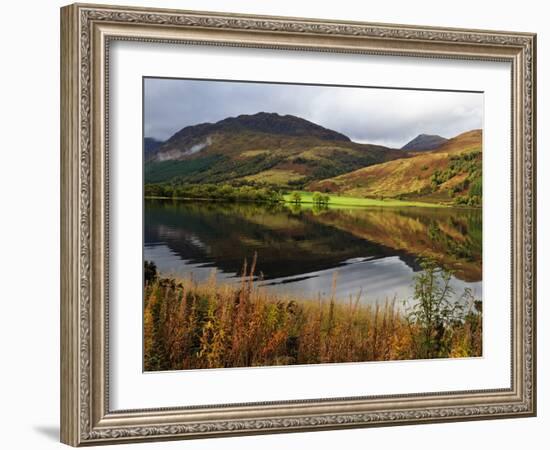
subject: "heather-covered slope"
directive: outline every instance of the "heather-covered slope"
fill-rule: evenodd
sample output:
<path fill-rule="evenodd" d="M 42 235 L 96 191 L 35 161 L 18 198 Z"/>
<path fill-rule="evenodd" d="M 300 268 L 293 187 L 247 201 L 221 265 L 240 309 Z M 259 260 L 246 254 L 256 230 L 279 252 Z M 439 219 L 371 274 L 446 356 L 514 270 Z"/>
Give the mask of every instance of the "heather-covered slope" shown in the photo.
<path fill-rule="evenodd" d="M 235 184 L 250 184 L 292 188 L 301 188 L 309 182 L 335 176 L 367 166 L 403 156 L 403 152 L 375 145 L 353 143 L 347 136 L 298 117 L 264 112 L 256 114 L 228 118 L 213 124 L 207 123 L 183 128 L 147 157 L 145 167 L 145 183 L 156 183 L 172 181 L 190 184 L 228 182 Z"/>
<path fill-rule="evenodd" d="M 474 206 L 481 202 L 482 190 L 482 135 L 481 130 L 474 130 L 462 134 L 448 141 L 438 149 L 366 167 L 335 177 L 311 183 L 307 186 L 307 190 L 337 193 L 343 195 L 374 198 L 383 197 L 411 199 L 435 202 L 467 204 Z"/>

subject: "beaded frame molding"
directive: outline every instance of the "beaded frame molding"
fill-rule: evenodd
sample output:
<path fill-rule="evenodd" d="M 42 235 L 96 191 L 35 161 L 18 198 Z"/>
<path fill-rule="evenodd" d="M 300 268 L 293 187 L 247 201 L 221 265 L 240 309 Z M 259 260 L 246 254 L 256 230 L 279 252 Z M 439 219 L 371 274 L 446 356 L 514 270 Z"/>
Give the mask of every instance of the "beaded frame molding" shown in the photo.
<path fill-rule="evenodd" d="M 218 13 L 75 4 L 61 8 L 61 384 L 61 441 L 74 446 L 141 441 L 335 429 L 359 427 L 532 416 L 536 414 L 536 291 L 535 131 L 536 35 L 529 33 L 440 28 Z M 506 389 L 308 400 L 147 410 L 113 411 L 109 408 L 108 347 L 108 138 L 108 71 L 109 45 L 114 40 L 126 40 L 293 50 L 500 61 L 510 62 L 512 72 L 512 149 L 512 211 L 511 386 Z"/>

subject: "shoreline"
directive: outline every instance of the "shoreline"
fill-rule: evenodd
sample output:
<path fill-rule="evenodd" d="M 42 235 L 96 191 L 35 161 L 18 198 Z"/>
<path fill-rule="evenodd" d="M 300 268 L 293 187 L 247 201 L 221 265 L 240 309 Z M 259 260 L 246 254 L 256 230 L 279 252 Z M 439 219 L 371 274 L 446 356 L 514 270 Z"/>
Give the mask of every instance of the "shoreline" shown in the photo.
<path fill-rule="evenodd" d="M 353 203 L 344 200 L 343 202 L 331 201 L 327 204 L 319 206 L 323 209 L 362 208 L 377 207 L 400 208 L 398 207 L 439 208 L 472 209 L 476 210 L 482 208 L 462 205 L 433 203 L 392 199 L 382 200 L 366 198 L 344 197 L 336 197 L 336 198 L 349 200 L 353 199 Z M 144 200 L 165 200 L 194 201 L 224 203 L 246 203 L 269 204 L 273 205 L 277 204 L 295 206 L 304 206 L 308 208 L 314 207 L 317 203 L 306 199 L 298 203 L 285 199 L 280 202 L 274 202 L 238 200 L 234 200 L 218 198 L 196 197 L 179 197 L 157 196 L 143 196 Z M 285 195 L 285 197 L 290 197 L 290 195 Z"/>

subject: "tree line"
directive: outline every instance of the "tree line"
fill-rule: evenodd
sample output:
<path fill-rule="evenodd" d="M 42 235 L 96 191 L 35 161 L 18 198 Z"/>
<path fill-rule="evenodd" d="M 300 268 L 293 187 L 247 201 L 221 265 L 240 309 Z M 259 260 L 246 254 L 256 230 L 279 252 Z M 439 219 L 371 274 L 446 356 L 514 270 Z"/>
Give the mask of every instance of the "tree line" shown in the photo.
<path fill-rule="evenodd" d="M 280 203 L 285 202 L 285 196 L 288 192 L 266 187 L 260 187 L 247 185 L 237 186 L 226 184 L 179 184 L 160 183 L 156 184 L 146 184 L 144 187 L 144 197 L 169 198 L 198 199 L 202 199 L 226 201 L 234 201 L 272 203 Z M 321 206 L 327 206 L 330 200 L 330 196 L 319 192 L 314 192 L 311 197 L 312 203 Z M 295 204 L 300 204 L 303 200 L 303 194 L 297 191 L 293 191 L 290 195 L 289 202 Z"/>
<path fill-rule="evenodd" d="M 207 199 L 212 200 L 262 202 L 269 203 L 276 203 L 284 201 L 283 193 L 274 189 L 266 188 L 260 188 L 249 186 L 234 186 L 227 184 L 193 184 L 189 185 L 185 184 L 178 185 L 166 184 L 146 184 L 144 188 L 145 197 L 185 198 L 192 199 Z"/>

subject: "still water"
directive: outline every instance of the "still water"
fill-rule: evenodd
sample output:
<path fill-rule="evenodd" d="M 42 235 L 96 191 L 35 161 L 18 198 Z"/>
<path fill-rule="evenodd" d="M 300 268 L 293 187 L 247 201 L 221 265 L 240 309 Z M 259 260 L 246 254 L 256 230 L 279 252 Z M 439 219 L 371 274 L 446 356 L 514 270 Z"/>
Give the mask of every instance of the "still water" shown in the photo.
<path fill-rule="evenodd" d="M 420 269 L 421 257 L 432 257 L 440 266 L 453 272 L 451 285 L 457 298 L 469 287 L 478 300 L 482 295 L 482 220 L 480 210 L 445 208 L 356 208 L 316 210 L 309 208 L 213 202 L 147 200 L 145 204 L 144 259 L 155 262 L 161 274 L 183 277 L 191 276 L 199 282 L 208 279 L 215 268 L 218 280 L 237 282 L 246 259 L 248 263 L 257 255 L 256 275 L 258 282 L 267 289 L 306 298 L 325 298 L 331 295 L 336 273 L 335 296 L 344 302 L 359 295 L 361 303 L 371 303 L 396 298 L 399 302 L 413 297 L 414 276 Z"/>

